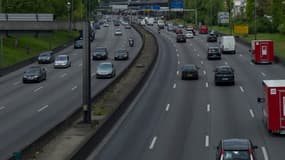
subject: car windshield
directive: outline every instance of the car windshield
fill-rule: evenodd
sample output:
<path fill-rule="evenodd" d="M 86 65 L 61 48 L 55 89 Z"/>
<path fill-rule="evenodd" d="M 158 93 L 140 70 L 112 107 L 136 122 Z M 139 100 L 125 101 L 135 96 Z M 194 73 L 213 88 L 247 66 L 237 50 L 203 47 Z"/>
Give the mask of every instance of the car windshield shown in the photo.
<path fill-rule="evenodd" d="M 38 68 L 30 68 L 25 72 L 28 74 L 39 74 L 40 73 L 40 69 Z"/>
<path fill-rule="evenodd" d="M 63 61 L 67 60 L 67 57 L 66 56 L 59 56 L 55 59 L 59 61 Z"/>
<path fill-rule="evenodd" d="M 124 54 L 128 51 L 124 50 L 117 50 L 116 53 L 119 54 Z"/>
<path fill-rule="evenodd" d="M 44 53 L 40 54 L 40 57 L 49 57 L 50 55 L 50 53 Z"/>
<path fill-rule="evenodd" d="M 121 30 L 119 29 L 117 29 L 116 32 L 121 32 Z"/>
<path fill-rule="evenodd" d="M 112 69 L 112 65 L 107 63 L 103 63 L 105 64 L 100 64 L 98 68 L 101 70 L 107 70 Z"/>
<path fill-rule="evenodd" d="M 106 49 L 104 48 L 97 48 L 96 47 L 95 52 L 105 52 Z"/>
<path fill-rule="evenodd" d="M 224 154 L 223 160 L 250 160 L 250 156 L 248 151 L 225 151 Z"/>
<path fill-rule="evenodd" d="M 221 68 L 217 68 L 217 72 L 222 73 L 232 73 L 232 69 L 227 67 L 219 67 Z"/>
<path fill-rule="evenodd" d="M 186 65 L 182 67 L 184 68 L 182 69 L 187 70 L 195 70 L 197 68 L 193 65 Z"/>

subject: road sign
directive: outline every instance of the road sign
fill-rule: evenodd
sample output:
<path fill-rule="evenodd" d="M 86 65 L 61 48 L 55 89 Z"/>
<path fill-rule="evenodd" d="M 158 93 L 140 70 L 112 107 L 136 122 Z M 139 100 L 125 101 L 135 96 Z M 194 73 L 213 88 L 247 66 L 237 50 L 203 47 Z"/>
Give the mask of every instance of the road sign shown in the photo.
<path fill-rule="evenodd" d="M 171 0 L 171 4 L 170 7 L 173 8 L 183 8 L 184 4 L 183 5 L 183 0 Z"/>
<path fill-rule="evenodd" d="M 229 12 L 218 12 L 218 24 L 229 24 Z"/>
<path fill-rule="evenodd" d="M 234 33 L 241 34 L 248 34 L 248 25 L 246 24 L 244 25 L 234 25 Z"/>

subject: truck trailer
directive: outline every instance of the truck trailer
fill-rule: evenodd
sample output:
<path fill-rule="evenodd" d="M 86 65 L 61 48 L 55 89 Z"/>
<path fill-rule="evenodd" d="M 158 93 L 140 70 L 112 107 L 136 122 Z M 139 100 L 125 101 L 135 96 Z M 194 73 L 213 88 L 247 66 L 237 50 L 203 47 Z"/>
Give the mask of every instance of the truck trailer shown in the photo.
<path fill-rule="evenodd" d="M 274 59 L 274 50 L 273 41 L 271 40 L 252 40 L 251 43 L 251 51 L 250 49 L 252 61 L 253 62 L 256 64 L 265 64 L 263 63 L 269 64 L 273 63 Z"/>
<path fill-rule="evenodd" d="M 262 104 L 263 117 L 264 123 L 268 131 L 272 133 L 285 134 L 285 80 L 263 80 L 262 83 L 263 88 L 264 96 L 263 98 L 258 98 L 257 101 Z"/>

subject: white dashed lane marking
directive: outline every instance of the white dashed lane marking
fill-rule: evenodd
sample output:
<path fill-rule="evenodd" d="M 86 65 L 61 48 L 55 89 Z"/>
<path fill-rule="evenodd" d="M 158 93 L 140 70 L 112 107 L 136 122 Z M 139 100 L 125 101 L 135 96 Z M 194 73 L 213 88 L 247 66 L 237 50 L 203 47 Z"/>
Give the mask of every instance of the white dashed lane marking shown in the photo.
<path fill-rule="evenodd" d="M 50 106 L 46 105 L 37 110 L 39 112 L 41 112 Z"/>
<path fill-rule="evenodd" d="M 177 71 L 177 75 L 179 75 L 179 71 Z"/>
<path fill-rule="evenodd" d="M 244 92 L 244 90 L 242 86 L 240 86 L 241 93 L 242 92 Z"/>
<path fill-rule="evenodd" d="M 265 77 L 267 75 L 265 73 L 261 72 L 261 75 Z"/>
<path fill-rule="evenodd" d="M 200 62 L 203 66 L 204 62 L 203 61 Z"/>
<path fill-rule="evenodd" d="M 153 149 L 157 140 L 157 139 L 156 135 L 152 140 L 150 145 L 149 148 L 151 151 Z"/>
<path fill-rule="evenodd" d="M 206 75 L 206 71 L 204 69 L 203 74 Z"/>
<path fill-rule="evenodd" d="M 68 74 L 66 73 L 64 73 L 59 77 L 63 78 Z"/>
<path fill-rule="evenodd" d="M 174 83 L 173 88 L 176 88 L 176 83 Z"/>
<path fill-rule="evenodd" d="M 18 82 L 14 82 L 13 85 L 15 86 L 21 83 L 19 82 L 21 81 L 16 81 Z"/>
<path fill-rule="evenodd" d="M 269 158 L 265 147 L 263 146 L 261 147 L 264 158 L 264 160 L 269 160 Z"/>
<path fill-rule="evenodd" d="M 1 106 L 0 109 L 0 111 L 5 109 L 6 107 L 5 106 Z"/>
<path fill-rule="evenodd" d="M 209 136 L 207 134 L 205 137 L 205 147 L 209 147 Z"/>
<path fill-rule="evenodd" d="M 209 86 L 208 82 L 205 83 L 206 88 L 210 87 Z"/>
<path fill-rule="evenodd" d="M 43 86 L 42 86 L 38 88 L 33 91 L 33 92 L 37 92 L 42 89 L 43 89 Z"/>
<path fill-rule="evenodd" d="M 169 111 L 170 105 L 171 104 L 167 104 L 166 108 L 164 109 L 167 111 Z"/>
<path fill-rule="evenodd" d="M 207 112 L 210 112 L 211 108 L 210 104 L 207 104 Z"/>
<path fill-rule="evenodd" d="M 76 87 L 78 86 L 74 86 L 73 88 L 72 86 L 72 91 L 78 88 Z"/>
<path fill-rule="evenodd" d="M 254 114 L 253 110 L 251 109 L 250 108 L 249 112 L 252 118 L 254 118 L 255 115 Z"/>

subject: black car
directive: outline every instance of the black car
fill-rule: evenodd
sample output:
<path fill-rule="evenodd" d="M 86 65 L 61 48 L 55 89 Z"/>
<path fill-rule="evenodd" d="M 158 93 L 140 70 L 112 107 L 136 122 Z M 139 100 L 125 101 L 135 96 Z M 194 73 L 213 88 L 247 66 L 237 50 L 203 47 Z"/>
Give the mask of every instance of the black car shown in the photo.
<path fill-rule="evenodd" d="M 220 61 L 221 57 L 221 53 L 220 50 L 218 46 L 214 46 L 216 47 L 210 47 L 208 48 L 207 57 L 208 60 L 215 59 L 219 59 Z"/>
<path fill-rule="evenodd" d="M 46 69 L 39 66 L 31 66 L 33 67 L 29 67 L 24 73 L 22 80 L 23 83 L 34 82 L 40 82 L 44 80 L 46 80 Z"/>
<path fill-rule="evenodd" d="M 234 69 L 229 66 L 219 66 L 215 69 L 214 73 L 215 71 L 215 83 L 216 85 L 223 84 L 229 84 L 233 85 L 235 84 L 235 80 Z"/>
<path fill-rule="evenodd" d="M 211 33 L 207 36 L 207 42 L 217 42 L 217 36 L 215 34 Z"/>
<path fill-rule="evenodd" d="M 182 68 L 181 74 L 181 78 L 182 80 L 191 79 L 197 80 L 199 79 L 199 75 L 198 73 L 199 67 L 193 64 L 185 64 Z"/>
<path fill-rule="evenodd" d="M 94 27 L 96 30 L 100 30 L 100 28 L 101 28 L 99 23 L 95 23 L 94 26 Z"/>
<path fill-rule="evenodd" d="M 256 158 L 254 150 L 258 148 L 257 146 L 253 145 L 251 141 L 249 139 L 233 138 L 231 139 L 225 139 L 220 141 L 217 147 L 216 156 L 216 160 L 256 160 Z"/>
<path fill-rule="evenodd" d="M 125 49 L 120 49 L 115 51 L 115 55 L 114 60 L 128 60 L 129 56 L 128 51 Z"/>
<path fill-rule="evenodd" d="M 45 64 L 52 63 L 54 61 L 53 52 L 54 51 L 45 51 L 47 52 L 43 52 L 39 54 L 38 59 L 38 63 L 41 64 Z"/>
<path fill-rule="evenodd" d="M 108 59 L 108 53 L 107 48 L 103 47 L 97 47 L 96 46 L 95 51 L 92 55 L 92 59 L 95 60 L 104 60 Z"/>
<path fill-rule="evenodd" d="M 177 34 L 176 38 L 176 42 L 186 42 L 186 36 L 183 34 Z"/>
<path fill-rule="evenodd" d="M 74 45 L 74 49 L 79 49 L 83 48 L 83 39 L 77 39 L 79 40 L 75 40 Z"/>

